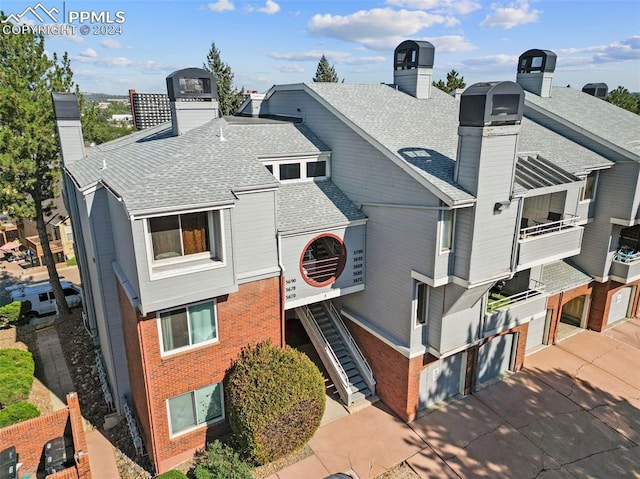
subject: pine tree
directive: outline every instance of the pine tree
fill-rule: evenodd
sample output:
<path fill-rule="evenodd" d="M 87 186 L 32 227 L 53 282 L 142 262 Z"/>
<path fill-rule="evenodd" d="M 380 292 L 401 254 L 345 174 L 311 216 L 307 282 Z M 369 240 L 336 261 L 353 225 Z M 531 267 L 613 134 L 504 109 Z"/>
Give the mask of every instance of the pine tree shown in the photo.
<path fill-rule="evenodd" d="M 610 92 L 606 97 L 606 101 L 611 103 L 619 107 L 627 110 L 636 114 L 640 114 L 640 101 L 624 87 L 620 86 Z"/>
<path fill-rule="evenodd" d="M 234 76 L 229 65 L 222 61 L 220 57 L 220 52 L 216 47 L 214 42 L 212 42 L 210 50 L 207 56 L 207 61 L 202 67 L 213 74 L 217 85 L 219 106 L 224 115 L 232 115 L 238 110 L 242 103 L 244 98 L 243 89 L 240 90 L 233 88 L 233 80 Z"/>
<path fill-rule="evenodd" d="M 13 217 L 34 219 L 59 312 L 67 314 L 69 311 L 55 266 L 46 230 L 45 216 L 51 213 L 52 201 L 59 193 L 58 188 L 61 176 L 59 147 L 55 126 L 51 92 L 69 92 L 74 85 L 69 60 L 66 52 L 61 59 L 54 53 L 50 59 L 45 51 L 44 36 L 27 33 L 0 35 L 0 136 L 0 206 Z M 2 21 L 7 17 L 0 14 Z"/>
<path fill-rule="evenodd" d="M 447 75 L 447 80 L 445 84 L 441 79 L 436 82 L 433 82 L 433 86 L 447 93 L 451 93 L 457 89 L 461 89 L 465 88 L 466 84 L 464 81 L 464 77 L 458 77 L 459 73 L 455 70 L 451 70 Z"/>
<path fill-rule="evenodd" d="M 335 66 L 330 65 L 325 55 L 323 54 L 320 59 L 317 68 L 316 73 L 313 79 L 313 82 L 332 82 L 336 83 L 339 82 L 338 76 L 334 67 Z"/>

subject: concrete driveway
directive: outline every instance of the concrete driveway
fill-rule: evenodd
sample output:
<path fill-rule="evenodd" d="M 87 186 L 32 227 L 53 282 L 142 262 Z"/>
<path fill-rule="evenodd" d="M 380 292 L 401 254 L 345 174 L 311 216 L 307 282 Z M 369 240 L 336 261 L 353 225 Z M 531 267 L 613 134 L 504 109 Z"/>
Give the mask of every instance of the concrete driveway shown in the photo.
<path fill-rule="evenodd" d="M 470 396 L 453 402 L 407 425 L 394 416 L 381 403 L 320 427 L 309 443 L 314 455 L 273 475 L 269 479 L 322 478 L 331 473 L 348 470 L 354 471 L 360 479 L 373 478 L 405 460 L 413 471 L 405 469 L 396 477 L 447 478 L 572 479 L 596 478 L 601 479 L 640 478 L 640 318 L 622 323 L 603 333 L 585 331 L 558 344 L 527 357 L 525 370 Z"/>

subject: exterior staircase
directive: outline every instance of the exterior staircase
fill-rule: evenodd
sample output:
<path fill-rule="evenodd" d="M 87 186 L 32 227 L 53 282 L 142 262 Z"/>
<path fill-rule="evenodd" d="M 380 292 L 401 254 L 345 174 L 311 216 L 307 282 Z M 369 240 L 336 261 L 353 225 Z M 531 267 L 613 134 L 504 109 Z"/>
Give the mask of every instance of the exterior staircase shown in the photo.
<path fill-rule="evenodd" d="M 375 396 L 375 381 L 370 367 L 330 300 L 297 308 L 296 312 L 328 372 L 343 402 L 348 406 L 361 401 L 374 400 Z"/>

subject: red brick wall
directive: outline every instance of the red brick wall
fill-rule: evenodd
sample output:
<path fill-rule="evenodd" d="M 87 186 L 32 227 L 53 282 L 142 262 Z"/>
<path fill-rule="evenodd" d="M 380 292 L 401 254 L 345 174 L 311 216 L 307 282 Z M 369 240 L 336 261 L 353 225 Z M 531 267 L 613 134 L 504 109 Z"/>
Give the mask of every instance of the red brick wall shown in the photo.
<path fill-rule="evenodd" d="M 82 452 L 78 465 L 60 472 L 60 476 L 48 475 L 52 478 L 65 479 L 91 479 L 91 472 L 89 466 L 89 457 L 87 453 L 86 440 L 78 401 L 76 393 L 70 393 L 67 397 L 68 407 L 43 416 L 0 429 L 0 451 L 11 446 L 16 446 L 17 459 L 22 465 L 18 472 L 20 477 L 27 475 L 34 477 L 42 458 L 45 445 L 48 441 L 64 435 L 68 425 L 70 424 L 76 453 Z"/>
<path fill-rule="evenodd" d="M 634 305 L 631 312 L 632 317 L 638 315 L 638 304 L 640 293 L 640 281 L 625 284 L 621 284 L 611 280 L 604 283 L 594 282 L 590 313 L 589 316 L 588 328 L 599 332 L 607 328 L 608 322 L 608 315 L 612 297 L 622 288 L 630 286 L 636 286 L 635 296 L 632 300 Z"/>
<path fill-rule="evenodd" d="M 376 394 L 392 411 L 405 421 L 412 421 L 415 417 L 418 410 L 419 392 L 419 379 L 420 371 L 424 368 L 422 356 L 410 359 L 389 346 L 361 327 L 351 321 L 344 321 L 372 368 L 376 382 Z"/>
<path fill-rule="evenodd" d="M 280 304 L 280 278 L 276 277 L 241 285 L 236 293 L 217 298 L 218 343 L 203 346 L 162 358 L 160 348 L 156 315 L 151 313 L 145 318 L 137 317 L 137 328 L 134 332 L 136 337 L 130 337 L 132 318 L 123 314 L 123 320 L 133 398 L 137 415 L 144 414 L 148 410 L 147 419 L 140 418 L 140 425 L 151 457 L 158 472 L 164 472 L 179 463 L 190 458 L 195 450 L 205 447 L 208 429 L 203 427 L 170 439 L 166 400 L 175 396 L 221 381 L 226 371 L 245 346 L 270 339 L 276 345 L 283 344 Z M 146 386 L 146 390 L 134 384 L 140 375 Z M 139 401 L 147 401 L 147 406 L 138 405 Z M 128 301 L 121 294 L 120 302 Z M 216 426 L 225 427 L 224 423 Z"/>

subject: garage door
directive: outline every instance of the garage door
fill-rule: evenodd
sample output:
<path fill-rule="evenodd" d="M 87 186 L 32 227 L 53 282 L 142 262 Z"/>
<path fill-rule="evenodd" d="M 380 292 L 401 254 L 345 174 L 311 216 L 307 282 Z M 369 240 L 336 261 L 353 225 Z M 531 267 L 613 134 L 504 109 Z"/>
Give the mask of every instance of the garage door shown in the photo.
<path fill-rule="evenodd" d="M 506 334 L 508 335 L 499 336 L 480 347 L 478 358 L 477 380 L 475 384 L 481 384 L 495 378 L 502 373 L 510 369 L 513 350 L 514 338 L 515 334 Z"/>
<path fill-rule="evenodd" d="M 530 321 L 529 324 L 527 336 L 526 349 L 527 351 L 537 347 L 543 344 L 544 338 L 545 329 L 546 321 L 546 314 Z"/>
<path fill-rule="evenodd" d="M 608 323 L 609 325 L 626 317 L 631 303 L 633 287 L 623 287 L 612 295 L 610 305 L 608 319 Z"/>
<path fill-rule="evenodd" d="M 461 385 L 465 354 L 459 352 L 458 354 L 439 360 L 431 364 L 421 372 L 420 378 L 419 407 L 423 409 L 450 398 L 461 392 Z"/>

